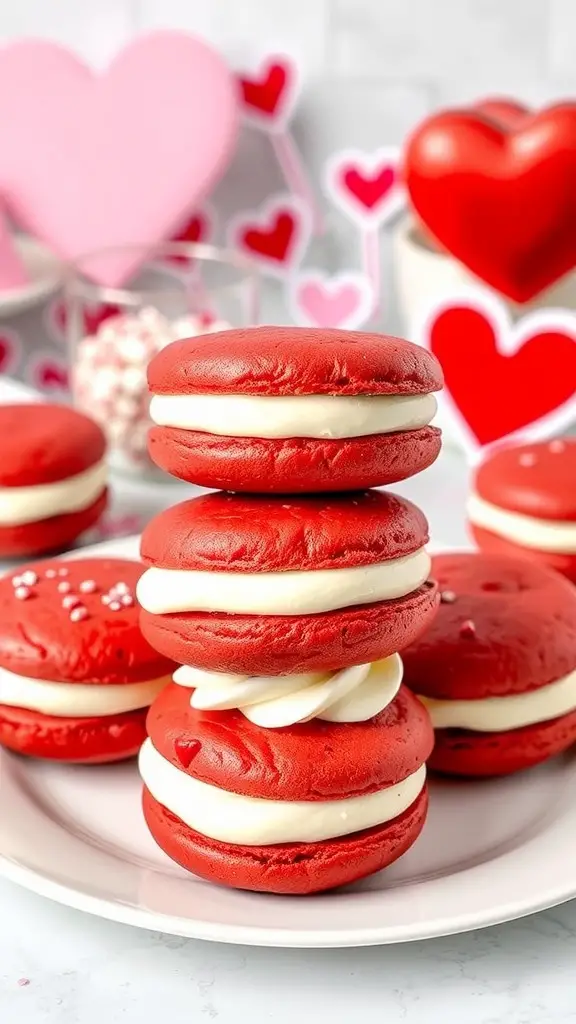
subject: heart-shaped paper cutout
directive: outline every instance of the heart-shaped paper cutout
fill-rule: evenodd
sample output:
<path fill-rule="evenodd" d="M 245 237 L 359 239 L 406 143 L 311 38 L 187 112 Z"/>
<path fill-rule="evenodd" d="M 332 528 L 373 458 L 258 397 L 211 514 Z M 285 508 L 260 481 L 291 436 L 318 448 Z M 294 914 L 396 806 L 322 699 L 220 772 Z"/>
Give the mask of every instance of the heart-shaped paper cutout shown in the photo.
<path fill-rule="evenodd" d="M 445 379 L 445 395 L 465 427 L 463 440 L 472 448 L 487 445 L 513 435 L 521 436 L 528 440 L 543 438 L 561 430 L 576 419 L 576 316 L 558 311 L 538 310 L 512 325 L 502 304 L 478 296 L 444 303 L 429 311 L 416 337 L 437 356 L 443 368 Z"/>
<path fill-rule="evenodd" d="M 442 246 L 498 292 L 518 302 L 525 303 L 576 266 L 576 170 L 576 103 L 549 108 L 521 121 L 517 128 L 507 128 L 474 111 L 448 112 L 427 119 L 413 135 L 406 150 L 406 178 L 410 196 L 418 216 Z"/>
<path fill-rule="evenodd" d="M 67 364 L 50 355 L 44 355 L 40 353 L 29 361 L 27 368 L 27 379 L 32 386 L 43 392 L 69 392 L 69 376 Z"/>
<path fill-rule="evenodd" d="M 306 271 L 297 278 L 291 291 L 291 303 L 293 318 L 298 325 L 305 326 L 346 329 L 352 330 L 362 326 L 369 318 L 372 310 L 373 298 L 370 282 L 362 274 L 346 272 L 330 277 L 319 271 Z"/>
<path fill-rule="evenodd" d="M 19 363 L 21 351 L 21 342 L 18 334 L 12 329 L 3 328 L 0 334 L 0 374 L 10 374 L 16 371 Z"/>
<path fill-rule="evenodd" d="M 62 298 L 57 298 L 46 308 L 46 322 L 49 333 L 58 343 L 66 340 L 68 321 L 68 311 L 66 303 Z M 85 305 L 82 310 L 85 335 L 93 335 L 104 321 L 122 313 L 121 307 L 109 304 L 96 304 L 94 305 Z"/>
<path fill-rule="evenodd" d="M 241 250 L 245 255 L 256 261 L 264 269 L 273 274 L 284 276 L 298 263 L 307 244 L 310 234 L 309 214 L 305 207 L 290 196 L 279 196 L 273 198 L 257 211 L 239 214 L 230 225 L 228 236 L 230 245 Z"/>
<path fill-rule="evenodd" d="M 134 41 L 115 58 L 105 75 L 96 75 L 68 50 L 48 42 L 26 41 L 10 45 L 0 51 L 0 184 L 13 211 L 22 224 L 66 260 L 115 246 L 155 243 L 170 237 L 218 179 L 232 154 L 237 129 L 238 95 L 234 78 L 221 57 L 205 43 L 180 32 L 158 32 Z M 133 249 L 104 254 L 84 265 L 93 280 L 115 287 L 127 280 L 140 262 Z"/>
<path fill-rule="evenodd" d="M 325 171 L 325 187 L 333 202 L 354 220 L 362 225 L 380 225 L 392 217 L 403 207 L 405 199 L 404 189 L 400 174 L 400 151 L 394 147 L 383 147 L 371 154 L 356 150 L 347 150 L 334 154 L 327 163 Z"/>
<path fill-rule="evenodd" d="M 277 126 L 278 122 L 286 122 L 294 106 L 298 82 L 298 73 L 296 64 L 286 55 L 268 57 L 253 75 L 245 73 L 238 78 L 245 113 L 264 123 Z"/>
<path fill-rule="evenodd" d="M 206 207 L 190 216 L 173 237 L 172 241 L 197 244 L 201 243 L 206 244 L 211 238 L 214 228 L 214 215 L 212 210 Z M 189 257 L 178 255 L 168 256 L 166 262 L 175 265 L 189 265 L 191 261 Z"/>

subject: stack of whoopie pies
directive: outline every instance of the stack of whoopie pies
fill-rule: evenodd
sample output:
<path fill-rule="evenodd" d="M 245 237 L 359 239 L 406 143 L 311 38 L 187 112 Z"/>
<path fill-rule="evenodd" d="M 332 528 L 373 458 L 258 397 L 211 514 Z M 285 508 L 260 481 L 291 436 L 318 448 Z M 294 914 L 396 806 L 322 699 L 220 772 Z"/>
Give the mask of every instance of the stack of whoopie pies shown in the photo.
<path fill-rule="evenodd" d="M 431 425 L 442 374 L 432 355 L 406 341 L 372 334 L 264 326 L 180 341 L 166 347 L 150 364 L 151 416 L 150 452 L 156 463 L 180 478 L 218 491 L 182 502 L 156 517 L 143 533 L 141 555 L 148 568 L 138 583 L 142 631 L 155 650 L 182 665 L 152 706 L 140 759 L 146 821 L 156 841 L 174 860 L 200 876 L 235 887 L 281 893 L 310 893 L 347 883 L 381 869 L 405 853 L 421 831 L 427 811 L 426 765 L 434 735 L 427 710 L 402 684 L 402 663 L 397 652 L 415 641 L 437 611 L 437 587 L 429 579 L 427 520 L 415 505 L 389 492 L 366 490 L 406 478 L 428 467 L 440 452 L 440 432 Z"/>

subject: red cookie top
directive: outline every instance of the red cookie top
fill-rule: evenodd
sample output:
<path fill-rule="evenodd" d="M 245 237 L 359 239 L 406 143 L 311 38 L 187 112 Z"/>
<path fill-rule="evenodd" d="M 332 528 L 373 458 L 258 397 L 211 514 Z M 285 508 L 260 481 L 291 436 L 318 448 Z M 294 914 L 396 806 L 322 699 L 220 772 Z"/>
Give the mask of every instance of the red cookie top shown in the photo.
<path fill-rule="evenodd" d="M 487 554 L 458 553 L 435 556 L 431 571 L 440 588 L 441 600 L 437 616 L 424 634 L 402 653 L 405 683 L 416 693 L 443 699 L 474 699 L 525 692 L 554 682 L 576 669 L 576 588 L 562 577 L 527 560 Z"/>
<path fill-rule="evenodd" d="M 443 381 L 441 368 L 434 356 L 419 346 L 395 337 L 372 333 L 291 327 L 265 326 L 253 328 L 231 330 L 174 342 L 157 354 L 149 365 L 148 378 L 151 391 L 160 394 L 242 394 L 268 396 L 312 395 L 414 395 L 440 390 Z"/>
<path fill-rule="evenodd" d="M 11 405 L 0 405 L 0 435 L 2 439 L 0 461 L 0 487 L 17 487 L 50 483 L 62 480 L 80 473 L 97 463 L 104 457 L 106 446 L 104 433 L 94 421 L 68 406 L 37 403 Z"/>
<path fill-rule="evenodd" d="M 0 579 L 0 666 L 20 675 L 57 682 L 75 682 L 87 684 L 119 684 L 153 680 L 172 673 L 174 664 L 156 652 L 143 637 L 139 627 L 139 608 L 135 599 L 136 584 L 144 568 L 139 562 L 117 559 L 87 558 L 68 560 L 55 559 L 31 563 Z"/>
<path fill-rule="evenodd" d="M 270 498 L 266 496 L 239 495 L 217 492 L 185 501 L 162 512 L 145 528 L 141 543 L 141 557 L 147 564 L 177 569 L 246 572 L 265 572 L 340 568 L 367 565 L 407 555 L 422 547 L 428 539 L 428 525 L 423 513 L 409 501 L 393 494 L 380 491 L 369 491 L 340 496 Z"/>
<path fill-rule="evenodd" d="M 429 717 L 422 705 L 403 687 L 392 703 L 375 718 L 363 723 L 335 724 L 318 720 L 281 729 L 264 729 L 251 723 L 238 711 L 201 712 L 190 707 L 190 691 L 170 683 L 156 700 L 148 713 L 147 728 L 155 748 L 179 769 L 202 781 L 226 790 L 253 797 L 284 800 L 326 800 L 366 794 L 399 782 L 417 770 L 430 754 L 433 744 L 433 734 Z"/>
<path fill-rule="evenodd" d="M 474 489 L 484 500 L 508 510 L 537 518 L 559 521 L 576 521 L 576 438 L 564 438 L 546 442 L 520 445 L 503 448 L 487 458 L 477 471 Z"/>

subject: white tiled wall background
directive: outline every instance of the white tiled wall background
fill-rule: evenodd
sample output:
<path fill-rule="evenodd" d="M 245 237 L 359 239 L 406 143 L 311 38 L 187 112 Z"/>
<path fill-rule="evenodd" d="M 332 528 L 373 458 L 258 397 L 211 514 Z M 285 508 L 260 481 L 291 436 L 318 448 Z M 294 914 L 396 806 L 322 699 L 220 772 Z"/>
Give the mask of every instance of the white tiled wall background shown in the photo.
<path fill-rule="evenodd" d="M 200 34 L 220 49 L 237 68 L 254 66 L 263 54 L 285 50 L 299 60 L 306 86 L 293 129 L 313 180 L 318 182 L 320 169 L 331 152 L 345 145 L 369 149 L 400 142 L 416 121 L 439 105 L 465 102 L 487 94 L 506 93 L 535 104 L 576 94 L 576 0 L 16 0 L 0 0 L 0 39 L 29 34 L 60 41 L 84 55 L 94 66 L 100 66 L 136 33 L 157 28 L 180 28 Z M 222 223 L 234 209 L 253 207 L 282 186 L 267 140 L 255 132 L 245 131 L 234 166 L 215 196 Z M 329 236 L 313 245 L 308 261 L 334 269 L 355 263 L 354 239 L 336 215 L 329 214 Z M 396 326 L 391 294 L 385 304 L 385 327 Z M 385 275 L 388 280 L 389 239 L 382 240 Z"/>

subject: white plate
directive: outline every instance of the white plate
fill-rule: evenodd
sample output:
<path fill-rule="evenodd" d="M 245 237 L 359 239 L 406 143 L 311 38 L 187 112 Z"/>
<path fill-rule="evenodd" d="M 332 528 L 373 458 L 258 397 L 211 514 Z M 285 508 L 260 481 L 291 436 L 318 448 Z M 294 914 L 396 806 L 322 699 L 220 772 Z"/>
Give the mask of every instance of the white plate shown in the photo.
<path fill-rule="evenodd" d="M 506 921 L 558 904 L 576 895 L 576 872 L 573 859 L 576 840 L 576 757 L 557 759 L 543 767 L 505 780 L 474 782 L 432 781 L 430 813 L 423 834 L 412 850 L 397 865 L 354 886 L 316 897 L 275 897 L 223 889 L 185 874 L 160 851 L 146 831 L 140 809 L 140 785 L 134 764 L 106 767 L 64 767 L 19 758 L 0 752 L 0 873 L 38 893 L 87 912 L 132 925 L 202 939 L 270 946 L 346 946 L 406 941 L 464 931 Z M 135 556 L 138 542 L 133 538 L 107 543 L 75 553 L 75 557 L 91 554 Z"/>

